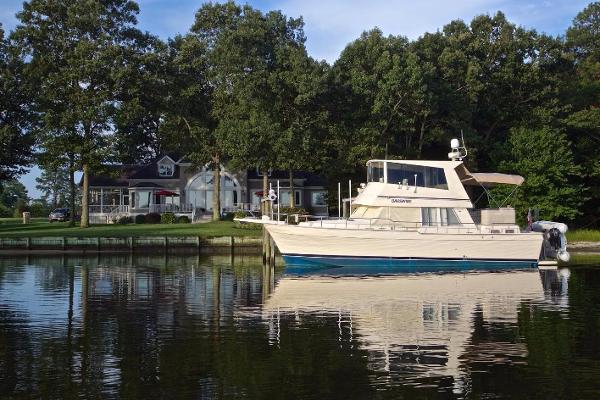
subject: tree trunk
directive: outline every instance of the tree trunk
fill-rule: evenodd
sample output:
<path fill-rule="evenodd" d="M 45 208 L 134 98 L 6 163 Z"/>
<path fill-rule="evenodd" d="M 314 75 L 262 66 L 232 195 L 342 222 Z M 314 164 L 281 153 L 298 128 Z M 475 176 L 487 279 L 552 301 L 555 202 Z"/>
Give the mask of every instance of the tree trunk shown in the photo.
<path fill-rule="evenodd" d="M 419 140 L 418 150 L 417 159 L 421 158 L 423 145 L 426 125 L 426 118 L 424 118 L 422 122 L 421 121 Z"/>
<path fill-rule="evenodd" d="M 57 185 L 57 180 L 55 180 L 53 184 L 54 184 L 54 187 L 52 189 L 52 206 L 53 208 L 57 208 L 59 206 L 59 202 L 58 200 L 60 195 L 56 187 Z"/>
<path fill-rule="evenodd" d="M 75 225 L 75 215 L 76 211 L 75 204 L 76 195 L 75 176 L 75 169 L 74 162 L 72 156 L 69 156 L 69 190 L 70 202 L 69 206 L 70 210 L 70 225 L 73 226 Z"/>
<path fill-rule="evenodd" d="M 214 174 L 213 179 L 213 205 L 212 220 L 217 221 L 221 219 L 221 197 L 220 199 L 221 191 L 221 181 L 220 158 L 218 155 L 213 157 L 213 163 L 214 165 L 213 170 Z"/>
<path fill-rule="evenodd" d="M 82 208 L 81 217 L 81 221 L 80 225 L 83 229 L 89 227 L 89 165 L 85 162 L 82 167 L 83 171 L 83 177 L 82 198 L 82 202 L 81 206 Z"/>
<path fill-rule="evenodd" d="M 290 197 L 289 204 L 290 208 L 294 208 L 295 206 L 295 200 L 294 181 L 294 177 L 293 170 L 290 169 L 289 172 L 289 177 L 290 185 L 289 183 L 290 189 Z"/>
<path fill-rule="evenodd" d="M 265 200 L 268 198 L 268 171 L 263 171 L 263 198 L 261 202 L 261 207 L 262 213 L 263 215 L 267 215 L 271 214 L 269 212 L 268 201 Z"/>

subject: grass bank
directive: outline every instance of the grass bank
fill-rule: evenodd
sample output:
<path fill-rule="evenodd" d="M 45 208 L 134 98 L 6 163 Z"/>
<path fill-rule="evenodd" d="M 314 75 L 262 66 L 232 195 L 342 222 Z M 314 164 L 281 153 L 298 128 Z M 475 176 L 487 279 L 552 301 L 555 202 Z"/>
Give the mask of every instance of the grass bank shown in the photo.
<path fill-rule="evenodd" d="M 566 236 L 569 242 L 600 242 L 600 230 L 582 229 L 578 230 L 568 231 Z"/>
<path fill-rule="evenodd" d="M 194 236 L 209 237 L 232 236 L 259 236 L 262 231 L 258 230 L 237 228 L 233 222 L 225 221 L 212 222 L 197 224 L 163 224 L 93 225 L 88 228 L 71 227 L 68 222 L 62 223 L 49 223 L 44 219 L 34 219 L 29 225 L 22 225 L 20 219 L 0 219 L 0 237 L 131 237 L 154 236 Z"/>

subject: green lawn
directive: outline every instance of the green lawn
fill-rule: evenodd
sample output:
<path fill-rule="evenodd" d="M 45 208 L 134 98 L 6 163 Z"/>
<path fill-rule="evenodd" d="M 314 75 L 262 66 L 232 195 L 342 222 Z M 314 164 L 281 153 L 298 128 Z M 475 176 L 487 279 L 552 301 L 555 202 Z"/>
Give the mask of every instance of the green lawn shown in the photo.
<path fill-rule="evenodd" d="M 580 230 L 568 231 L 566 236 L 569 242 L 600 242 L 600 230 L 582 229 Z"/>
<path fill-rule="evenodd" d="M 261 231 L 257 230 L 236 228 L 233 222 L 225 221 L 196 224 L 162 224 L 94 225 L 89 228 L 69 227 L 67 223 L 48 223 L 45 218 L 33 218 L 31 224 L 23 225 L 20 219 L 10 218 L 0 218 L 0 237 L 33 237 L 56 236 L 85 237 L 117 237 L 140 236 L 201 236 L 205 237 L 218 236 L 259 236 Z M 567 231 L 568 242 L 600 242 L 600 230 L 593 230 L 585 229 L 581 230 Z"/>
<path fill-rule="evenodd" d="M 58 236 L 81 237 L 103 237 L 170 236 L 200 236 L 205 237 L 228 236 L 260 236 L 261 230 L 235 228 L 234 222 L 224 221 L 195 224 L 153 224 L 105 225 L 93 225 L 89 228 L 70 227 L 68 223 L 48 223 L 46 219 L 33 219 L 31 224 L 23 225 L 19 219 L 6 218 L 0 220 L 0 237 L 45 237 Z"/>

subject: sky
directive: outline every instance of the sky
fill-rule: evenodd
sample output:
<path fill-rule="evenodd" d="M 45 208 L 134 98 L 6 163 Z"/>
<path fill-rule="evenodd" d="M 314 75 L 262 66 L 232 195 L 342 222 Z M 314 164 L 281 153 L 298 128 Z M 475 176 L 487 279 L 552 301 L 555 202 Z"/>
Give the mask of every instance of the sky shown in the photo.
<path fill-rule="evenodd" d="M 454 19 L 469 21 L 476 15 L 491 14 L 501 10 L 511 22 L 552 35 L 562 35 L 570 25 L 574 17 L 591 1 L 571 0 L 387 0 L 250 0 L 245 3 L 264 11 L 280 10 L 289 17 L 303 17 L 305 23 L 306 45 L 309 54 L 316 59 L 334 62 L 347 44 L 359 37 L 362 32 L 378 26 L 385 34 L 402 35 L 414 40 L 426 32 L 435 32 Z M 140 11 L 138 18 L 139 28 L 165 39 L 179 33 L 185 34 L 193 22 L 195 12 L 205 2 L 201 0 L 138 0 Z M 13 29 L 17 23 L 15 15 L 22 7 L 22 0 L 0 0 L 0 21 L 6 31 Z M 40 197 L 35 187 L 35 177 L 39 175 L 39 169 L 33 168 L 31 172 L 21 177 L 32 198 Z"/>

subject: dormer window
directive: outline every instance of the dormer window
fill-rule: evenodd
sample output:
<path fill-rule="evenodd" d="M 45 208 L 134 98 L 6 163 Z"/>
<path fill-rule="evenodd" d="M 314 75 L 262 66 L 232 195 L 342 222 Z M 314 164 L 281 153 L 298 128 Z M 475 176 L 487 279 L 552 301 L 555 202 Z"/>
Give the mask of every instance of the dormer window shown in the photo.
<path fill-rule="evenodd" d="M 173 174 L 174 170 L 173 165 L 167 164 L 160 164 L 159 167 L 159 176 L 169 177 L 174 175 Z"/>
<path fill-rule="evenodd" d="M 158 163 L 158 173 L 160 177 L 172 177 L 174 174 L 175 163 L 174 162 L 170 157 L 166 156 L 165 155 Z"/>

